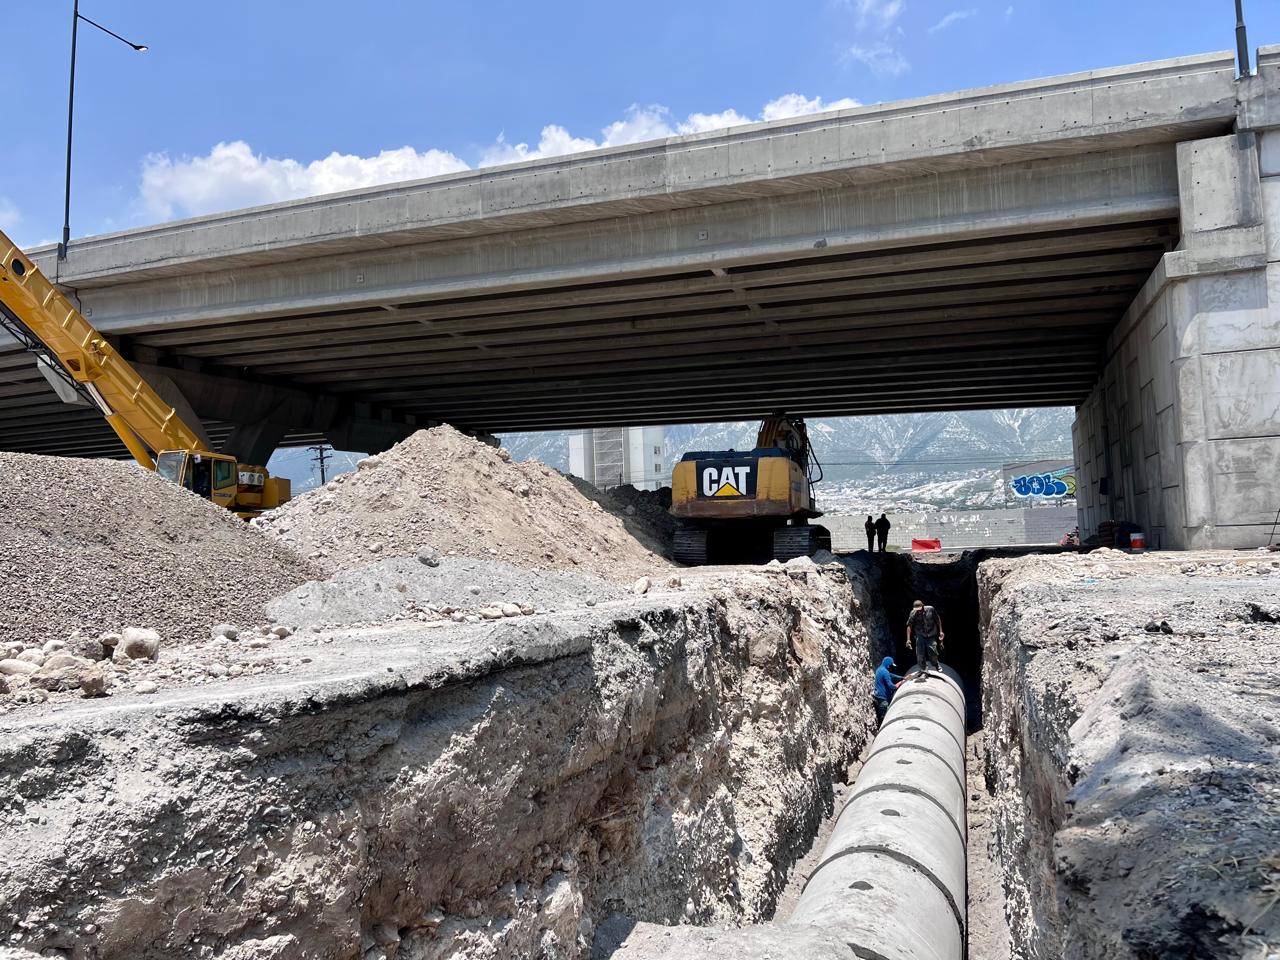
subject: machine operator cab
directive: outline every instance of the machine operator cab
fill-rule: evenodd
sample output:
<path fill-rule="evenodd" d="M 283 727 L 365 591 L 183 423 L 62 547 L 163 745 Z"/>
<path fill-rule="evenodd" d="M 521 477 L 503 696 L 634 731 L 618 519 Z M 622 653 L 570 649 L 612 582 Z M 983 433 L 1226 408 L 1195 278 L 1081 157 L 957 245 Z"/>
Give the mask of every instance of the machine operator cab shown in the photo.
<path fill-rule="evenodd" d="M 156 458 L 156 471 L 164 478 L 185 487 L 202 498 L 224 507 L 232 507 L 239 491 L 240 482 L 238 464 L 234 457 L 203 451 L 170 450 L 159 453 Z"/>
<path fill-rule="evenodd" d="M 156 471 L 163 477 L 220 506 L 232 509 L 243 519 L 250 519 L 287 501 L 291 495 L 291 484 L 287 478 L 270 477 L 266 467 L 239 463 L 234 456 L 202 450 L 170 450 L 160 452 L 155 459 Z"/>

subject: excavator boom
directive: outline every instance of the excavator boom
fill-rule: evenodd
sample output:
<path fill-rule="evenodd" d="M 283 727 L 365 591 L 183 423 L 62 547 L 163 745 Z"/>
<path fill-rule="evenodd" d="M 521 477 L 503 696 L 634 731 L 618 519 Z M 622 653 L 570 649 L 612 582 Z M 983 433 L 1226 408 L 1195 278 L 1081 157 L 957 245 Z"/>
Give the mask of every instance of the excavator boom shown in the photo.
<path fill-rule="evenodd" d="M 155 456 L 162 450 L 208 451 L 203 441 L 83 316 L 4 233 L 0 231 L 0 325 L 44 361 L 48 369 L 68 382 L 84 397 L 98 407 L 135 459 L 149 469 L 155 469 Z"/>

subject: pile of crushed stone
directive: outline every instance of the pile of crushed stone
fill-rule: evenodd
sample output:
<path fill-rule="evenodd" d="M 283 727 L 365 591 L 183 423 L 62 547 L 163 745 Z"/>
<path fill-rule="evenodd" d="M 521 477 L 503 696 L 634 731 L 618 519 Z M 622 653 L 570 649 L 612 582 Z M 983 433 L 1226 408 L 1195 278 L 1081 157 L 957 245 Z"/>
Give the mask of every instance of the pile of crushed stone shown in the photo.
<path fill-rule="evenodd" d="M 125 462 L 0 453 L 0 484 L 6 492 L 0 503 L 0 617 L 5 626 L 5 640 L 37 645 L 79 633 L 89 637 L 133 626 L 155 629 L 166 644 L 208 637 L 209 626 L 222 622 L 261 623 L 267 601 L 309 579 L 308 565 L 289 549 L 227 511 L 150 472 Z"/>
<path fill-rule="evenodd" d="M 669 564 L 635 539 L 617 517 L 583 496 L 564 476 L 537 461 L 514 463 L 506 452 L 466 436 L 447 425 L 417 432 L 385 453 L 362 460 L 355 472 L 338 477 L 255 521 L 329 574 L 384 558 L 412 556 L 423 547 L 475 557 L 500 560 L 526 568 L 570 570 L 616 581 L 628 581 L 669 568 Z"/>

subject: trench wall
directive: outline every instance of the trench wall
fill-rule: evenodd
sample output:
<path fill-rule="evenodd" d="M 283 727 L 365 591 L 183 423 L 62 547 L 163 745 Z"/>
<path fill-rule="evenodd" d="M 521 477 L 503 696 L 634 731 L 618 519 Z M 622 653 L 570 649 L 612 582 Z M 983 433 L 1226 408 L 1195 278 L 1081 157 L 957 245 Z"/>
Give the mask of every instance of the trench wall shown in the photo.
<path fill-rule="evenodd" d="M 199 690 L 161 701 L 121 697 L 61 712 L 0 717 L 0 767 L 6 801 L 0 811 L 0 940 L 16 951 L 54 951 L 78 959 L 123 957 L 316 958 L 587 957 L 597 926 L 607 919 L 733 924 L 769 916 L 790 864 L 802 854 L 832 803 L 831 782 L 870 737 L 870 664 L 860 611 L 839 568 L 808 568 L 705 577 L 682 590 L 565 615 L 422 633 L 385 631 L 377 636 L 372 659 L 305 683 L 245 685 L 219 698 Z"/>
<path fill-rule="evenodd" d="M 1280 659 L 1273 652 L 1280 635 L 1280 611 L 1273 602 L 1280 585 L 1280 561 L 1225 553 L 1132 556 L 1101 549 L 1090 554 L 987 561 L 977 571 L 984 641 L 983 686 L 986 778 L 995 796 L 995 831 L 1015 960 L 1148 960 L 1181 957 L 1263 960 L 1280 950 L 1276 892 L 1280 887 L 1280 863 L 1275 856 L 1275 824 L 1280 821 L 1277 745 L 1280 741 Z"/>

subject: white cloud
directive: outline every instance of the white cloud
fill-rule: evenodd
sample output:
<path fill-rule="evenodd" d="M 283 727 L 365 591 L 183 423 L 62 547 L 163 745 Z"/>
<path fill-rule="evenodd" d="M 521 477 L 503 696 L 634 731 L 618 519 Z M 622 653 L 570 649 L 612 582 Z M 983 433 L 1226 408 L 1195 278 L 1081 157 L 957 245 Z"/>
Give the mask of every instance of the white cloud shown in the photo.
<path fill-rule="evenodd" d="M 935 33 L 946 29 L 955 23 L 974 16 L 977 12 L 974 8 L 954 10 L 948 13 L 937 22 L 927 29 L 929 33 Z"/>
<path fill-rule="evenodd" d="M 420 152 L 408 146 L 367 157 L 337 154 L 310 163 L 260 156 L 244 141 L 217 143 L 207 155 L 175 159 L 166 154 L 148 155 L 143 164 L 139 201 L 143 213 L 153 221 L 198 215 L 387 183 L 417 179 L 470 169 L 469 165 L 451 152 L 435 149 Z M 536 145 L 509 142 L 501 133 L 493 144 L 481 151 L 478 166 L 482 167 L 554 156 L 803 115 L 858 106 L 860 101 L 846 97 L 832 101 L 789 92 L 765 104 L 757 116 L 744 115 L 732 108 L 713 113 L 693 113 L 679 121 L 662 105 L 631 105 L 620 118 L 601 129 L 599 139 L 572 135 L 565 127 L 554 123 L 543 127 Z M 0 225 L 5 224 L 5 201 L 0 197 Z"/>
<path fill-rule="evenodd" d="M 866 47 L 855 45 L 848 50 L 849 57 L 863 64 L 878 75 L 889 76 L 898 76 L 910 70 L 910 65 L 903 55 L 890 45 L 882 41 Z"/>
<path fill-rule="evenodd" d="M 546 157 L 557 156 L 596 148 L 598 144 L 590 139 L 573 137 L 564 127 L 557 125 L 549 125 L 543 128 L 538 145 L 532 148 L 526 143 L 511 144 L 506 141 L 504 134 L 500 134 L 494 144 L 483 152 L 479 166 L 490 166 Z"/>
<path fill-rule="evenodd" d="M 865 29 L 869 27 L 877 27 L 882 30 L 887 30 L 897 19 L 903 11 L 905 4 L 904 0 L 855 0 L 855 5 L 858 16 L 858 29 Z"/>
<path fill-rule="evenodd" d="M 16 205 L 6 197 L 0 195 L 0 230 L 8 231 L 13 229 L 21 222 L 22 218 L 21 214 Z"/>
<path fill-rule="evenodd" d="M 860 102 L 852 98 L 842 98 L 828 102 L 821 97 L 809 98 L 797 93 L 788 93 L 766 103 L 756 117 L 744 115 L 732 108 L 714 113 L 696 112 L 677 122 L 667 107 L 659 105 L 633 105 L 626 110 L 624 117 L 603 127 L 599 140 L 572 136 L 563 126 L 550 125 L 543 128 L 536 147 L 525 143 L 509 144 L 501 134 L 494 145 L 484 151 L 478 167 L 563 155 L 570 153 L 705 132 L 764 121 L 773 121 L 825 111 L 859 107 Z"/>
<path fill-rule="evenodd" d="M 1014 8 L 1012 5 L 1008 5 L 1005 11 L 1005 16 L 1008 17 L 1012 16 L 1014 12 Z"/>
<path fill-rule="evenodd" d="M 708 114 L 702 113 L 691 113 L 686 120 L 678 125 L 677 130 L 682 134 L 699 133 L 757 122 L 755 119 L 741 115 L 735 110 L 731 108 L 720 112 Z"/>
<path fill-rule="evenodd" d="M 451 153 L 433 149 L 420 153 L 408 146 L 366 157 L 335 153 L 305 165 L 293 159 L 277 159 L 256 155 L 245 141 L 216 144 L 208 155 L 174 160 L 167 154 L 151 154 L 144 160 L 140 192 L 143 209 L 148 216 L 163 220 L 353 189 L 383 183 L 424 178 L 467 169 L 469 165 Z"/>
<path fill-rule="evenodd" d="M 784 95 L 766 103 L 762 110 L 760 119 L 770 121 L 827 111 L 847 109 L 859 106 L 860 102 L 852 98 L 842 98 L 825 103 L 821 97 L 807 98 L 800 94 L 792 93 Z"/>

